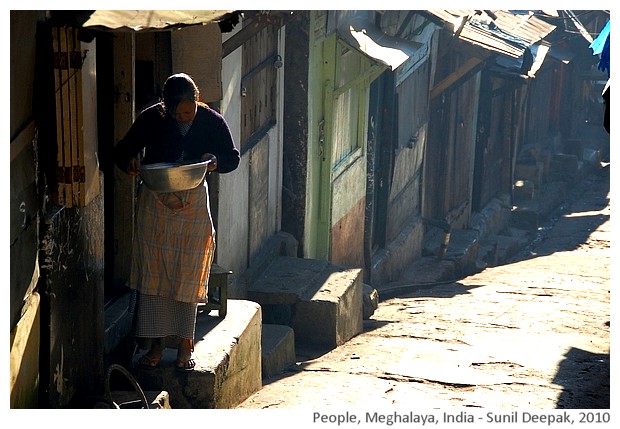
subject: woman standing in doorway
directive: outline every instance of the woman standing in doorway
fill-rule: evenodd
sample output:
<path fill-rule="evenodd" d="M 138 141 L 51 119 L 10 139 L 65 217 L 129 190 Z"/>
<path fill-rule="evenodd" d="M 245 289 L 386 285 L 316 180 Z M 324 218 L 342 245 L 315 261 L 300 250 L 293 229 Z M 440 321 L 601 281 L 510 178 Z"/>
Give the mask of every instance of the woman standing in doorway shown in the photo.
<path fill-rule="evenodd" d="M 177 344 L 176 367 L 180 370 L 192 370 L 196 366 L 193 357 L 197 304 L 206 297 L 206 289 L 215 249 L 215 235 L 209 205 L 208 186 L 206 180 L 196 188 L 179 192 L 160 193 L 152 191 L 145 186 L 139 188 L 129 287 L 137 291 L 135 314 L 135 335 L 144 349 L 149 349 L 138 360 L 139 366 L 146 368 L 158 367 L 167 344 Z M 187 160 L 211 160 L 207 170 L 225 174 L 236 169 L 240 160 L 240 154 L 234 143 L 230 130 L 223 116 L 199 100 L 199 90 L 190 76 L 180 72 L 169 77 L 164 84 L 161 101 L 141 112 L 126 134 L 115 146 L 115 163 L 125 173 L 137 176 L 141 164 L 180 162 Z"/>

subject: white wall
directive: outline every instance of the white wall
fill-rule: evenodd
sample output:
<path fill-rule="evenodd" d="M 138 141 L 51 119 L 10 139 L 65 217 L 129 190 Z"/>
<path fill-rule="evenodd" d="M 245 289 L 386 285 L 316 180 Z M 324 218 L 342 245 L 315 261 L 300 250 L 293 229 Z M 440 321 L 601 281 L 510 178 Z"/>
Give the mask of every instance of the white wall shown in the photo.
<path fill-rule="evenodd" d="M 242 158 L 239 166 L 235 171 L 220 175 L 218 226 L 216 238 L 217 248 L 216 264 L 233 271 L 233 279 L 243 272 L 247 268 L 248 253 L 247 249 L 248 241 L 248 187 L 249 167 L 246 159 Z M 241 76 L 242 50 L 239 48 L 224 58 L 222 64 L 222 78 L 223 98 L 221 104 L 221 112 L 230 126 L 234 140 L 238 148 L 240 147 L 240 127 L 241 109 L 240 84 Z M 235 34 L 237 30 L 224 34 L 223 41 Z M 230 289 L 229 293 L 233 298 L 236 292 Z"/>

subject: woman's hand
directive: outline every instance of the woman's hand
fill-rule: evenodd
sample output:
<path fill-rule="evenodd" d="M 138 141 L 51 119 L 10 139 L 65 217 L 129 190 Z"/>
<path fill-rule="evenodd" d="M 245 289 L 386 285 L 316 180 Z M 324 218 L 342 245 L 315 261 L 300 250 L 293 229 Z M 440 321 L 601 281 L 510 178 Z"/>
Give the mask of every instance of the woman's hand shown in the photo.
<path fill-rule="evenodd" d="M 217 169 L 217 159 L 215 155 L 209 153 L 205 153 L 201 158 L 202 161 L 210 161 L 207 166 L 207 171 L 212 171 Z"/>
<path fill-rule="evenodd" d="M 139 170 L 141 165 L 140 159 L 134 157 L 129 159 L 126 170 L 127 174 L 128 174 L 132 176 L 136 176 L 139 174 Z"/>

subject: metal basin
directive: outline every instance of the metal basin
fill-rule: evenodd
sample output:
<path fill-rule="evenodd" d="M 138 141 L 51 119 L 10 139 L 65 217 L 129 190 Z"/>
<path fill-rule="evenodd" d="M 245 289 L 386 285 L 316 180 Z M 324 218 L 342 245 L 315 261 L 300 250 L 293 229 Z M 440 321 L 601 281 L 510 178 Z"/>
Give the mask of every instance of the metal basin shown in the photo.
<path fill-rule="evenodd" d="M 140 168 L 140 175 L 145 185 L 154 192 L 174 192 L 187 190 L 195 188 L 203 183 L 207 171 L 207 167 L 211 160 L 205 161 L 197 161 L 185 163 L 158 163 L 142 165 Z"/>

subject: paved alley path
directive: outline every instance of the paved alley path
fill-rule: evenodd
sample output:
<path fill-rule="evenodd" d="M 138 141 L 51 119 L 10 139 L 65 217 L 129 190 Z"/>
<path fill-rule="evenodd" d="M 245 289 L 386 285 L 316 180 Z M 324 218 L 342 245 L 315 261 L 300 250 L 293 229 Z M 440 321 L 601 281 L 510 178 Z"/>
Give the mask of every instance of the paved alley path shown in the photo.
<path fill-rule="evenodd" d="M 382 301 L 372 317 L 364 322 L 364 332 L 330 352 L 299 351 L 297 364 L 284 374 L 264 382 L 264 387 L 241 404 L 238 409 L 265 409 L 298 408 L 307 411 L 306 420 L 314 418 L 314 412 L 330 414 L 337 410 L 350 412 L 363 421 L 367 412 L 434 413 L 439 410 L 522 409 L 604 409 L 610 407 L 610 242 L 609 171 L 609 166 L 588 177 L 570 192 L 570 197 L 551 226 L 542 230 L 542 234 L 518 261 L 486 270 L 453 283 L 409 290 L 406 295 Z"/>

